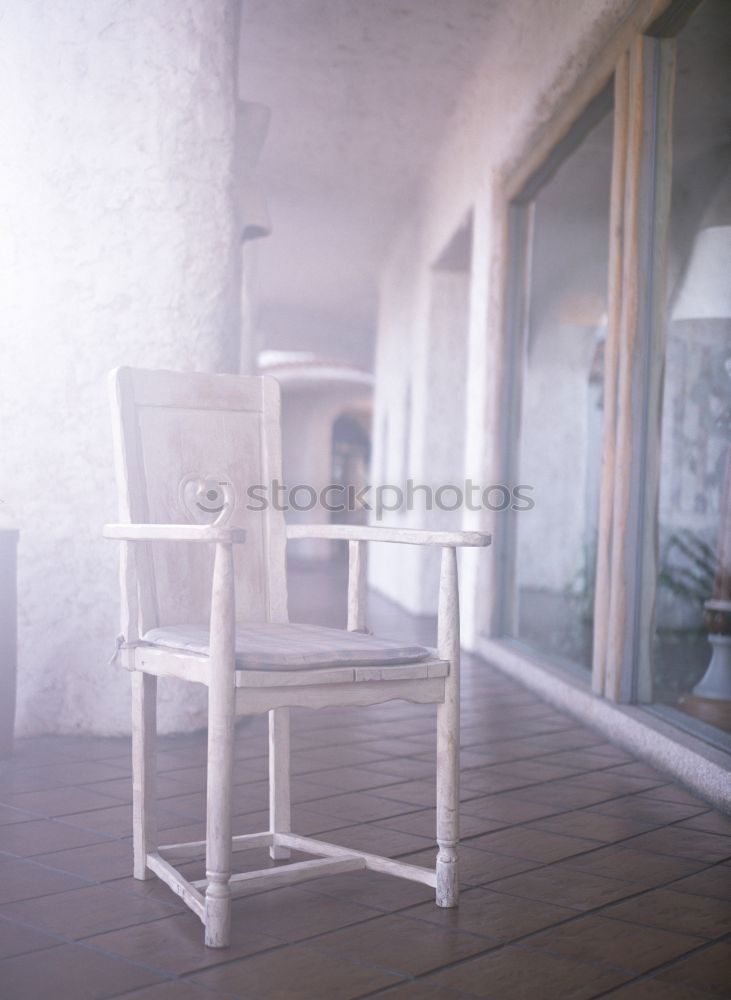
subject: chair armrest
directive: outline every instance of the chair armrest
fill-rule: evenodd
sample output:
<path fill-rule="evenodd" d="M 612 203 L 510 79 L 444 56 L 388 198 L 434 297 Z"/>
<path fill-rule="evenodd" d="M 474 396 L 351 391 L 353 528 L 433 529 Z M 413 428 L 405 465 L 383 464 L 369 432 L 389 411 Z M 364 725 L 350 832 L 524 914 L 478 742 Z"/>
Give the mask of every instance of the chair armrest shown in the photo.
<path fill-rule="evenodd" d="M 126 541 L 185 541 L 218 542 L 226 544 L 244 543 L 246 536 L 245 529 L 213 525 L 141 524 L 106 524 L 103 530 L 104 538 Z"/>
<path fill-rule="evenodd" d="M 491 543 L 491 537 L 488 533 L 469 531 L 435 531 L 427 529 L 395 528 L 375 526 L 321 525 L 292 524 L 286 527 L 287 539 L 329 539 L 336 540 L 390 542 L 423 545 L 433 545 L 445 547 L 486 546 Z"/>

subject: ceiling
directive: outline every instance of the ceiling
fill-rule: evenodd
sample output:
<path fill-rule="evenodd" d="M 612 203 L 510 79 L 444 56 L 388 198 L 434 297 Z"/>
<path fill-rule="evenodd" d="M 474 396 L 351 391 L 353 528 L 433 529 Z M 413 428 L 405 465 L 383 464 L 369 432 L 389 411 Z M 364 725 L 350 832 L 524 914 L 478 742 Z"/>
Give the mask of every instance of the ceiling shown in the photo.
<path fill-rule="evenodd" d="M 259 346 L 287 349 L 309 349 L 332 357 L 365 363 L 371 360 L 376 308 L 376 282 L 379 264 L 400 221 L 413 205 L 464 84 L 484 52 L 493 11 L 502 0 L 272 0 L 243 0 L 240 58 L 240 97 L 271 107 L 271 126 L 257 169 L 267 195 L 274 232 L 258 244 L 257 277 Z"/>

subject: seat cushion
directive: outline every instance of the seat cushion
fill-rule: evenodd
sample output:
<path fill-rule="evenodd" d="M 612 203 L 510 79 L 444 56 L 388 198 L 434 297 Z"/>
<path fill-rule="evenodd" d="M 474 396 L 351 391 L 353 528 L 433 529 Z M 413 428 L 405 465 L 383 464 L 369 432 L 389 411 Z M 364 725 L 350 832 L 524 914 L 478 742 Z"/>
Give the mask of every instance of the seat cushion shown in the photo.
<path fill-rule="evenodd" d="M 236 627 L 236 668 L 243 670 L 281 670 L 356 665 L 393 665 L 419 661 L 434 655 L 431 650 L 414 644 L 406 644 L 365 634 L 312 625 L 286 624 L 246 623 Z M 178 625 L 152 629 L 142 637 L 145 642 L 202 655 L 209 655 L 209 628 L 198 625 Z"/>

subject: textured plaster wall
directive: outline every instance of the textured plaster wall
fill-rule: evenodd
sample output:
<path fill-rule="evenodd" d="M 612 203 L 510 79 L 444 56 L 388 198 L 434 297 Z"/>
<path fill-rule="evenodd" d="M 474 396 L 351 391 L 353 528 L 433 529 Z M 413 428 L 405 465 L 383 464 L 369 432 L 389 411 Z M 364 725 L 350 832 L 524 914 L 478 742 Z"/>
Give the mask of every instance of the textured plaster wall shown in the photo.
<path fill-rule="evenodd" d="M 0 407 L 0 497 L 3 509 L 20 528 L 18 732 L 125 731 L 128 727 L 128 677 L 106 665 L 118 627 L 117 546 L 100 538 L 102 523 L 117 518 L 106 379 L 108 370 L 121 364 L 201 370 L 238 369 L 239 243 L 232 198 L 237 12 L 236 0 L 7 0 L 0 11 L 0 91 L 3 95 L 3 152 L 0 161 Z M 162 687 L 161 725 L 164 730 L 201 717 L 202 698 L 187 688 Z"/>
<path fill-rule="evenodd" d="M 333 383 L 323 382 L 308 384 L 304 379 L 300 384 L 283 382 L 282 391 L 283 480 L 291 491 L 298 485 L 312 487 L 321 498 L 323 490 L 333 482 L 333 428 L 336 421 L 342 414 L 369 402 L 372 390 L 365 378 L 362 383 L 355 382 Z M 334 553 L 338 544 L 330 541 L 311 539 L 292 541 L 288 545 L 288 556 L 297 559 L 326 559 Z M 327 524 L 332 520 L 331 513 L 318 503 L 312 509 L 302 510 L 290 509 L 285 516 L 288 523 Z M 307 491 L 297 491 L 290 499 L 300 506 L 310 505 Z M 327 503 L 340 503 L 340 498 L 331 494 L 325 498 Z"/>
<path fill-rule="evenodd" d="M 382 269 L 376 359 L 375 428 L 402 428 L 405 420 L 405 381 L 413 380 L 410 458 L 413 469 L 423 468 L 428 455 L 424 426 L 431 420 L 428 380 L 429 309 L 432 267 L 468 212 L 473 211 L 472 256 L 468 323 L 454 331 L 455 350 L 466 349 L 467 371 L 463 389 L 450 411 L 441 415 L 442 434 L 464 450 L 464 475 L 486 484 L 499 481 L 497 466 L 498 425 L 496 368 L 499 351 L 499 260 L 504 232 L 497 186 L 575 85 L 634 5 L 630 0 L 516 0 L 497 9 L 482 61 L 459 98 L 446 139 L 437 150 L 419 206 L 405 222 Z M 385 545 L 374 550 L 370 566 L 370 582 L 394 600 L 421 593 L 419 561 Z M 461 561 L 463 642 L 473 648 L 477 631 L 484 626 L 485 568 L 492 553 L 466 552 Z M 499 515 L 464 512 L 463 527 L 500 531 Z M 389 474 L 383 447 L 375 449 L 373 479 L 383 481 Z M 394 524 L 419 526 L 418 514 L 393 516 Z M 432 462 L 431 479 L 442 474 Z"/>

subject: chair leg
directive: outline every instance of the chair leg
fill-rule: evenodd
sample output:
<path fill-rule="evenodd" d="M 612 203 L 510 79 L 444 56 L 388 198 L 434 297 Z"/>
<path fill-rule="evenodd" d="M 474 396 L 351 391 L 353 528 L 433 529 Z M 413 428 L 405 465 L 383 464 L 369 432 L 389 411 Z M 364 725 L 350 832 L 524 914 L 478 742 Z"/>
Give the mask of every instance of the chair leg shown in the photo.
<path fill-rule="evenodd" d="M 447 701 L 437 707 L 437 835 L 438 853 L 436 865 L 437 884 L 436 889 L 436 904 L 446 908 L 458 906 L 459 884 L 458 851 L 459 839 L 459 718 L 452 705 Z"/>
<path fill-rule="evenodd" d="M 155 877 L 146 864 L 146 856 L 157 849 L 157 836 L 155 810 L 156 759 L 155 747 L 156 725 L 157 677 L 139 671 L 133 671 L 131 675 L 132 697 L 132 754 L 133 776 L 133 835 L 134 877 L 140 881 Z"/>
<path fill-rule="evenodd" d="M 449 661 L 450 667 L 445 683 L 444 702 L 437 707 L 437 833 L 438 853 L 436 867 L 436 902 L 439 907 L 457 907 L 459 891 L 458 847 L 459 841 L 460 761 L 460 637 L 456 553 L 454 548 L 443 548 L 439 603 L 438 648 L 440 657 Z"/>
<path fill-rule="evenodd" d="M 235 708 L 235 635 L 234 568 L 232 546 L 219 543 L 216 547 L 213 573 L 210 652 L 209 661 L 207 800 L 205 925 L 205 944 L 210 947 L 227 947 L 230 943 L 231 925 L 232 792 Z"/>
<path fill-rule="evenodd" d="M 232 778 L 234 715 L 233 698 L 216 703 L 214 685 L 210 685 L 209 694 L 207 793 L 206 871 L 207 886 L 205 897 L 205 944 L 209 947 L 226 947 L 230 944 L 231 921 L 231 898 L 230 881 L 232 862 Z"/>
<path fill-rule="evenodd" d="M 290 765 L 290 721 L 289 708 L 272 709 L 269 713 L 269 781 L 270 831 L 280 833 L 291 832 Z M 284 860 L 289 858 L 291 853 L 289 848 L 273 845 L 270 849 L 270 857 L 275 860 Z"/>

